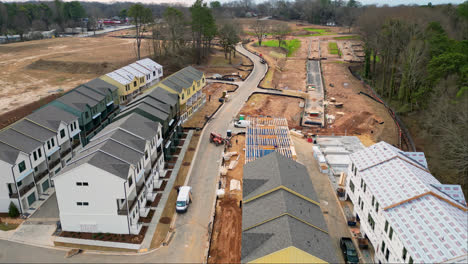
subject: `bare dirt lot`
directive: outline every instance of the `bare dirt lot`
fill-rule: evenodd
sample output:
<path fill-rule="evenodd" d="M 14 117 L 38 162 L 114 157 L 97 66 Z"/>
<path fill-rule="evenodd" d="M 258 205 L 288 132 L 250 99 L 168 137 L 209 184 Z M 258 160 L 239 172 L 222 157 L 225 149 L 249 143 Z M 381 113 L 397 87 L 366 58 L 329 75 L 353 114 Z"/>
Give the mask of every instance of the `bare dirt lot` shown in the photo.
<path fill-rule="evenodd" d="M 237 75 L 242 78 L 246 78 L 252 69 L 253 65 L 251 61 L 242 55 L 236 52 L 236 56 L 233 55 L 231 59 L 231 65 L 228 58 L 227 60 L 224 53 L 220 47 L 214 46 L 207 62 L 202 65 L 196 66 L 195 67 L 200 70 L 205 72 L 206 77 L 211 77 L 215 74 L 226 75 Z"/>
<path fill-rule="evenodd" d="M 210 247 L 208 263 L 239 263 L 241 259 L 241 247 L 242 225 L 242 211 L 239 204 L 242 199 L 242 190 L 234 190 L 230 191 L 230 183 L 233 179 L 239 181 L 242 189 L 243 166 L 245 158 L 243 149 L 245 140 L 245 135 L 236 135 L 231 140 L 233 146 L 226 151 L 231 152 L 235 151 L 241 156 L 233 156 L 226 164 L 239 158 L 237 166 L 233 170 L 229 170 L 226 176 L 222 176 L 222 180 L 225 184 L 225 195 L 217 201 L 216 211 L 216 215 L 214 223 Z"/>
<path fill-rule="evenodd" d="M 257 94 L 253 94 L 250 98 L 245 104 L 243 108 L 241 109 L 240 114 L 248 116 L 266 115 L 276 117 L 282 117 L 287 118 L 289 127 L 294 128 L 300 129 L 300 122 L 302 111 L 303 110 L 299 105 L 303 100 L 301 99 L 275 95 Z"/>
<path fill-rule="evenodd" d="M 223 91 L 232 92 L 238 87 L 234 85 L 222 83 L 210 83 L 204 87 L 202 91 L 206 96 L 206 103 L 186 121 L 183 125 L 184 128 L 202 128 L 206 121 L 206 116 L 210 116 L 218 109 L 221 104 L 218 99 L 222 97 Z"/>
<path fill-rule="evenodd" d="M 71 37 L 32 41 L 0 45 L 0 83 L 1 89 L 0 114 L 49 95 L 59 89 L 66 91 L 92 79 L 121 67 L 135 60 L 136 56 L 133 39 L 126 39 L 104 36 L 93 38 L 79 38 Z M 142 57 L 147 56 L 150 52 L 143 42 Z"/>
<path fill-rule="evenodd" d="M 353 76 L 348 69 L 349 64 L 336 63 L 324 61 L 322 64 L 323 74 L 327 92 L 327 96 L 326 100 L 330 101 L 331 97 L 335 98 L 336 102 L 340 102 L 344 104 L 342 108 L 337 108 L 333 105 L 327 106 L 327 114 L 335 116 L 335 120 L 333 124 L 326 129 L 328 133 L 342 134 L 362 136 L 370 138 L 374 142 L 385 141 L 391 144 L 398 144 L 398 134 L 396 126 L 393 120 L 383 105 L 374 101 L 366 96 L 357 94 L 361 91 L 367 92 L 366 88 Z M 344 83 L 349 83 L 346 89 Z M 330 84 L 334 85 L 331 88 Z"/>

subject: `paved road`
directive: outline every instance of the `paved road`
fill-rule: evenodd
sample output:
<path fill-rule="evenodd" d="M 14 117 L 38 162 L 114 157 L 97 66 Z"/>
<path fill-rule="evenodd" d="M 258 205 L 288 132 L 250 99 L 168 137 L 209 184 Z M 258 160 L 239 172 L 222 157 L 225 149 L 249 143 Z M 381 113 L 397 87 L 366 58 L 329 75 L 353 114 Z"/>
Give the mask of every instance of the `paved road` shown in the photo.
<path fill-rule="evenodd" d="M 233 118 L 239 111 L 244 103 L 263 77 L 267 70 L 266 65 L 260 63 L 259 58 L 247 51 L 242 47 L 237 47 L 239 52 L 249 57 L 254 63 L 254 69 L 247 79 L 242 83 L 237 91 L 231 96 L 231 100 L 224 105 L 206 127 L 201 138 L 201 143 L 194 161 L 189 185 L 193 186 L 193 203 L 187 213 L 178 217 L 175 224 L 176 232 L 169 246 L 163 247 L 152 253 L 146 255 L 130 256 L 97 255 L 90 253 L 82 254 L 69 259 L 64 259 L 65 251 L 41 248 L 0 240 L 0 262 L 95 262 L 161 262 L 165 263 L 172 262 L 184 262 L 199 263 L 204 261 L 203 257 L 206 249 L 207 230 L 215 197 L 216 182 L 222 148 L 209 143 L 209 132 L 214 131 L 224 134 Z"/>

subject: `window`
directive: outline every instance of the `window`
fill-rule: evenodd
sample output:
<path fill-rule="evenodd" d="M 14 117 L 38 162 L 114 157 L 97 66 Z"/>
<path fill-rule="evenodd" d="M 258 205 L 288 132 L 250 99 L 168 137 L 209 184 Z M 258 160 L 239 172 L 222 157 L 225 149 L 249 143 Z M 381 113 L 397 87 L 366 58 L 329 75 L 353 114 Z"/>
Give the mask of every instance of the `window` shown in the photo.
<path fill-rule="evenodd" d="M 409 262 L 407 263 L 412 264 L 413 264 L 413 260 L 411 256 L 410 255 Z"/>
<path fill-rule="evenodd" d="M 153 71 L 153 76 L 156 76 L 156 71 Z"/>
<path fill-rule="evenodd" d="M 376 210 L 377 214 L 379 210 L 379 204 L 380 203 L 376 202 Z"/>
<path fill-rule="evenodd" d="M 351 171 L 354 171 L 354 163 L 352 163 L 352 166 Z"/>
<path fill-rule="evenodd" d="M 361 179 L 360 187 L 363 188 L 363 183 L 364 185 L 363 179 Z"/>
<path fill-rule="evenodd" d="M 357 175 L 357 168 L 355 166 L 354 170 L 354 174 Z"/>
<path fill-rule="evenodd" d="M 368 215 L 368 222 L 372 229 L 373 230 L 374 230 L 375 224 L 375 223 L 370 213 Z"/>
<path fill-rule="evenodd" d="M 55 145 L 55 142 L 53 137 L 51 140 L 52 147 L 56 146 Z"/>
<path fill-rule="evenodd" d="M 47 141 L 47 147 L 50 151 L 51 146 L 50 143 L 50 141 Z"/>
<path fill-rule="evenodd" d="M 385 224 L 384 231 L 387 232 L 388 230 L 388 228 L 389 224 L 387 220 L 386 219 Z"/>
<path fill-rule="evenodd" d="M 63 128 L 60 132 L 60 137 L 63 138 L 65 137 L 65 131 Z"/>
<path fill-rule="evenodd" d="M 355 188 L 355 187 L 352 181 L 350 179 L 350 188 L 353 193 Z"/>
<path fill-rule="evenodd" d="M 89 118 L 89 113 L 87 112 L 85 112 L 85 118 Z"/>
<path fill-rule="evenodd" d="M 133 179 L 131 175 L 128 179 L 129 188 L 131 185 L 132 187 L 133 181 Z"/>
<path fill-rule="evenodd" d="M 26 168 L 25 161 L 23 161 L 18 164 L 19 172 L 21 173 L 26 170 Z"/>
<path fill-rule="evenodd" d="M 383 254 L 385 251 L 385 241 L 382 241 L 382 245 L 381 250 Z"/>
<path fill-rule="evenodd" d="M 406 260 L 407 252 L 406 248 L 404 246 L 403 251 L 402 257 L 404 261 Z"/>
<path fill-rule="evenodd" d="M 81 202 L 77 202 L 77 204 L 76 202 L 77 206 L 82 206 L 84 204 Z"/>
<path fill-rule="evenodd" d="M 363 210 L 364 204 L 363 200 L 361 203 L 361 210 Z"/>
<path fill-rule="evenodd" d="M 83 202 L 83 206 L 88 206 L 90 204 L 87 202 Z"/>
<path fill-rule="evenodd" d="M 366 186 L 367 186 L 365 182 L 364 185 L 364 190 L 363 190 L 365 194 L 366 190 Z"/>
<path fill-rule="evenodd" d="M 375 198 L 376 197 L 372 196 L 372 206 L 374 206 L 375 202 Z"/>
<path fill-rule="evenodd" d="M 361 203 L 361 197 L 359 195 L 358 201 L 358 205 L 362 204 Z"/>
<path fill-rule="evenodd" d="M 83 182 L 83 186 L 89 186 L 88 182 Z"/>
<path fill-rule="evenodd" d="M 391 240 L 393 236 L 393 229 L 391 226 L 390 229 L 389 236 L 390 240 Z"/>
<path fill-rule="evenodd" d="M 137 85 L 137 82 L 135 80 L 134 82 L 134 87 L 138 86 Z"/>
<path fill-rule="evenodd" d="M 184 93 L 182 93 L 182 100 L 184 100 Z"/>
<path fill-rule="evenodd" d="M 17 184 L 18 188 L 19 187 L 22 185 L 22 181 L 18 181 Z"/>
<path fill-rule="evenodd" d="M 78 186 L 82 186 L 82 182 L 76 182 L 77 187 Z"/>
<path fill-rule="evenodd" d="M 41 149 L 38 149 L 38 156 L 39 158 L 43 156 L 42 155 Z"/>
<path fill-rule="evenodd" d="M 35 162 L 37 159 L 37 153 L 35 152 L 33 152 L 33 157 Z"/>
<path fill-rule="evenodd" d="M 144 82 L 144 77 L 141 77 L 140 80 L 140 82 Z"/>
<path fill-rule="evenodd" d="M 388 262 L 389 258 L 389 255 L 390 253 L 388 248 L 387 248 L 385 256 L 385 258 Z"/>
<path fill-rule="evenodd" d="M 145 151 L 145 159 L 148 159 L 148 153 L 149 152 Z"/>

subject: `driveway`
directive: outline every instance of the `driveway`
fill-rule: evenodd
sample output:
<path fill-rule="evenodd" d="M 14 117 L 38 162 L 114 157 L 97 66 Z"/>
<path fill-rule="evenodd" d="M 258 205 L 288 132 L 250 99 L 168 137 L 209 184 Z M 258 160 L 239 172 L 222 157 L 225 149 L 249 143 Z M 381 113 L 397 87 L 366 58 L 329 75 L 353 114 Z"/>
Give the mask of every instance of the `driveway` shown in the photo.
<path fill-rule="evenodd" d="M 69 259 L 64 259 L 64 251 L 52 249 L 46 249 L 4 241 L 0 241 L 0 262 L 81 262 L 113 262 L 135 262 L 140 263 L 144 262 L 175 263 L 199 263 L 204 262 L 203 258 L 206 250 L 208 236 L 207 232 L 215 198 L 216 183 L 222 148 L 209 143 L 209 133 L 213 131 L 225 134 L 233 118 L 240 110 L 243 105 L 265 74 L 267 70 L 266 65 L 260 63 L 260 59 L 238 45 L 237 50 L 251 59 L 254 63 L 254 69 L 247 79 L 240 85 L 236 92 L 231 95 L 231 100 L 224 105 L 210 122 L 206 126 L 201 136 L 200 144 L 194 159 L 189 183 L 193 188 L 193 203 L 186 214 L 179 215 L 175 223 L 175 235 L 169 245 L 146 255 L 119 256 L 105 255 L 100 255 L 92 253 L 85 253 Z"/>

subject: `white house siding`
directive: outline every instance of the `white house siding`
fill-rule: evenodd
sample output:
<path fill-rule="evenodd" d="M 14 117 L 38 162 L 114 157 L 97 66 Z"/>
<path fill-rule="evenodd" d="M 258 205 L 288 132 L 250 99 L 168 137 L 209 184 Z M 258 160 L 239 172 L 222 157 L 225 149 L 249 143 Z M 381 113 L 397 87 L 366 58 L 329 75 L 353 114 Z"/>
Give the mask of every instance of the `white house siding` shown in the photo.
<path fill-rule="evenodd" d="M 118 215 L 117 201 L 120 199 L 125 199 L 125 180 L 119 178 L 107 172 L 88 164 L 83 164 L 78 167 L 63 173 L 55 178 L 56 193 L 60 214 L 62 229 L 66 231 L 83 232 L 96 232 L 107 233 L 128 234 L 129 230 L 128 223 L 126 215 Z M 90 206 L 77 206 L 76 202 L 88 202 Z M 77 186 L 76 182 L 88 182 L 88 186 Z"/>
<path fill-rule="evenodd" d="M 11 200 L 9 196 L 9 192 L 7 184 L 9 183 L 13 183 L 14 180 L 13 177 L 11 169 L 11 165 L 5 162 L 0 160 L 0 183 L 1 181 L 0 188 L 0 212 L 4 212 L 2 213 L 8 212 L 9 207 L 10 203 Z"/>

